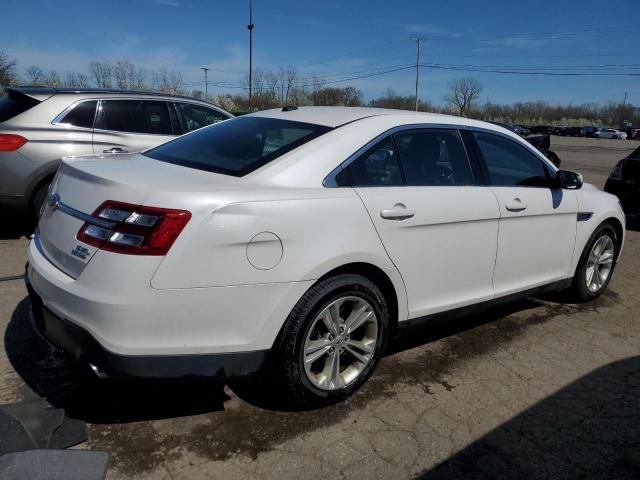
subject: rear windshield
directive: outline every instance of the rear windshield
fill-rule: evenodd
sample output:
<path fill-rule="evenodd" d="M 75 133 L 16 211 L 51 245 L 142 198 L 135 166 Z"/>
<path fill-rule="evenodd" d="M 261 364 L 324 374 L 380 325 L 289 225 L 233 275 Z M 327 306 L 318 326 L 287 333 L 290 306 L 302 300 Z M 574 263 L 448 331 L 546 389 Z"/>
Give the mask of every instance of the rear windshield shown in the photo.
<path fill-rule="evenodd" d="M 249 117 L 242 117 L 225 121 L 199 130 L 148 151 L 143 154 L 154 159 L 191 168 L 240 177 L 252 172 L 290 151 L 329 131 L 330 127 L 271 118 Z"/>
<path fill-rule="evenodd" d="M 0 122 L 7 121 L 28 110 L 40 102 L 28 96 L 14 92 L 10 92 L 8 96 L 0 97 Z"/>

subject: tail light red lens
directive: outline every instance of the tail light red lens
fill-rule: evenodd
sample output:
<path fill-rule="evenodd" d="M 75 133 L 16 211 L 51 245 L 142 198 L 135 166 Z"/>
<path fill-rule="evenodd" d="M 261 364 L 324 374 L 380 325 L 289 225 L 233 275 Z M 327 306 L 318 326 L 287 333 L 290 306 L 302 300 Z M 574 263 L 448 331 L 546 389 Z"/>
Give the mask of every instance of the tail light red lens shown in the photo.
<path fill-rule="evenodd" d="M 28 140 L 20 135 L 10 134 L 0 134 L 0 152 L 8 152 L 15 151 L 22 147 Z"/>
<path fill-rule="evenodd" d="M 169 250 L 191 217 L 191 213 L 187 211 L 134 205 L 115 201 L 106 201 L 97 208 L 92 216 L 96 218 L 96 223 L 86 222 L 78 232 L 77 239 L 102 250 L 118 253 L 137 255 L 166 255 Z"/>

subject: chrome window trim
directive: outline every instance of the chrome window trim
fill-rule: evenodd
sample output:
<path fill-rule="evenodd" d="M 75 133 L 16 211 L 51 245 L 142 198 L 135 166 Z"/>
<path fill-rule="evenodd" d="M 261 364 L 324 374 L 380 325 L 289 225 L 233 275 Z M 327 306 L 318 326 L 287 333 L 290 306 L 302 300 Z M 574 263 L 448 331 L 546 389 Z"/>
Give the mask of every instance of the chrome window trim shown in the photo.
<path fill-rule="evenodd" d="M 158 102 L 164 102 L 167 106 L 168 110 L 170 101 L 165 99 L 137 97 L 109 97 L 107 98 L 100 98 L 96 111 L 96 115 L 94 118 L 94 125 L 93 132 L 98 133 L 123 134 L 126 135 L 139 135 L 161 137 L 177 137 L 181 135 L 173 133 L 167 134 L 159 134 L 139 132 L 131 132 L 119 130 L 110 130 L 98 128 L 95 128 L 95 125 L 103 102 L 113 100 L 141 101 L 148 100 Z"/>
<path fill-rule="evenodd" d="M 531 152 L 554 172 L 559 169 L 548 160 L 548 159 L 527 142 L 519 142 L 507 134 L 488 128 L 473 126 L 454 124 L 426 123 L 428 124 L 419 123 L 417 124 L 409 124 L 393 127 L 380 134 L 360 148 L 341 163 L 324 178 L 322 185 L 326 188 L 354 188 L 350 186 L 346 187 L 338 186 L 336 182 L 336 176 L 346 168 L 354 161 L 376 144 L 386 137 L 405 130 L 426 129 L 446 129 L 450 130 L 478 132 L 496 135 L 504 138 L 522 146 Z M 472 176 L 474 176 L 471 162 L 473 161 L 470 157 L 463 139 L 461 138 L 471 170 Z M 379 188 L 383 186 L 360 187 L 363 188 Z"/>
<path fill-rule="evenodd" d="M 186 100 L 181 99 L 173 102 L 176 105 L 180 104 L 184 104 L 196 106 L 206 109 L 213 110 L 217 112 L 227 120 L 235 117 L 221 109 L 215 106 L 211 105 L 207 105 L 195 102 L 186 101 Z"/>
<path fill-rule="evenodd" d="M 68 128 L 80 129 L 84 131 L 94 131 L 93 126 L 91 128 L 72 125 L 61 122 L 67 114 L 77 107 L 81 103 L 96 101 L 96 107 L 94 115 L 93 125 L 95 125 L 95 123 L 98 111 L 100 100 L 99 98 L 88 98 L 76 101 L 67 107 L 59 114 L 52 120 L 51 124 L 57 126 Z"/>

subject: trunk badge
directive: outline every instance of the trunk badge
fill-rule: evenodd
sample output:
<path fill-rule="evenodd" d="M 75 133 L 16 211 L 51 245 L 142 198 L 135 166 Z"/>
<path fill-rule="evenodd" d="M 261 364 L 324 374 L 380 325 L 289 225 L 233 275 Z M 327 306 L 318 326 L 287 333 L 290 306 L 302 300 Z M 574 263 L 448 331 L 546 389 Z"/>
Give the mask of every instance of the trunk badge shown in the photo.
<path fill-rule="evenodd" d="M 90 255 L 90 251 L 86 248 L 82 246 L 78 245 L 71 251 L 71 254 L 83 260 L 84 260 Z"/>

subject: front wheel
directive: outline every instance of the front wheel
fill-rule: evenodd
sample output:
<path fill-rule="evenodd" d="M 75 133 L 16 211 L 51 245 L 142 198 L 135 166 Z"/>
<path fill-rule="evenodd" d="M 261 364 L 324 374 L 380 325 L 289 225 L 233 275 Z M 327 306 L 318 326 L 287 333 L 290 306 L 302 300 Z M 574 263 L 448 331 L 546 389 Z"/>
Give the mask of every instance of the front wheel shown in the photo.
<path fill-rule="evenodd" d="M 274 345 L 274 359 L 271 375 L 282 385 L 289 400 L 300 406 L 326 406 L 348 397 L 364 384 L 373 371 L 386 346 L 389 318 L 386 300 L 377 286 L 364 276 L 347 274 L 329 278 L 318 283 L 303 295 L 287 319 Z"/>
<path fill-rule="evenodd" d="M 586 245 L 579 262 L 573 281 L 572 287 L 573 293 L 578 301 L 585 301 L 597 298 L 606 289 L 614 270 L 619 250 L 619 243 L 614 229 L 608 224 L 603 224 L 593 233 Z"/>

